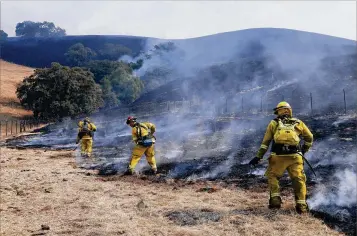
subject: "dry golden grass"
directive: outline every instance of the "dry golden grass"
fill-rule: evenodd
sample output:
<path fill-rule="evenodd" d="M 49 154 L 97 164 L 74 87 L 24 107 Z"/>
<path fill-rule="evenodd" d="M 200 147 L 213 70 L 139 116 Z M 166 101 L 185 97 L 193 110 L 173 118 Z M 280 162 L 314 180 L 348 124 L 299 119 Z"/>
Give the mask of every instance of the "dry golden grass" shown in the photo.
<path fill-rule="evenodd" d="M 210 182 L 202 184 L 195 183 L 190 185 L 174 182 L 158 183 L 132 176 L 106 178 L 97 176 L 95 172 L 76 168 L 75 159 L 72 153 L 68 151 L 20 150 L 0 148 L 1 156 L 0 160 L 1 196 L 0 216 L 1 235 L 28 235 L 46 232 L 47 235 L 151 235 L 193 236 L 210 235 L 326 235 L 339 235 L 339 233 L 327 227 L 322 221 L 311 216 L 298 216 L 294 211 L 291 197 L 285 201 L 284 209 L 277 211 L 271 211 L 266 207 L 267 199 L 267 191 L 254 192 L 236 188 L 232 186 L 225 187 L 217 186 L 218 191 L 212 193 L 197 191 L 204 186 L 214 184 Z M 168 212 L 177 211 L 201 210 L 219 213 L 223 216 L 218 222 L 209 222 L 192 226 L 179 226 L 165 216 Z M 50 230 L 41 231 L 41 225 L 48 225 Z"/>
<path fill-rule="evenodd" d="M 27 76 L 31 75 L 35 69 L 27 67 L 18 65 L 1 60 L 0 61 L 0 116 L 7 117 L 14 117 L 19 118 L 27 115 L 31 115 L 32 112 L 22 109 L 16 96 L 16 86 Z"/>

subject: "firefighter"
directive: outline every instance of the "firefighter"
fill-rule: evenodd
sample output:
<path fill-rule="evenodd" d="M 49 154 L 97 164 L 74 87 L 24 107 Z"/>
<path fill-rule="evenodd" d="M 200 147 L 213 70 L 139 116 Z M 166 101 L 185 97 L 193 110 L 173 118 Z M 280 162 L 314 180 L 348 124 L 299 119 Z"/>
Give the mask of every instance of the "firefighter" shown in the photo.
<path fill-rule="evenodd" d="M 274 114 L 278 116 L 270 122 L 267 128 L 260 148 L 256 156 L 248 163 L 252 165 L 257 165 L 262 159 L 272 140 L 271 154 L 268 159 L 269 163 L 265 175 L 268 179 L 268 183 L 270 191 L 269 206 L 270 209 L 280 209 L 282 202 L 280 195 L 279 178 L 282 176 L 286 169 L 292 181 L 292 183 L 295 195 L 296 211 L 300 214 L 309 212 L 309 209 L 306 200 L 306 178 L 303 167 L 303 158 L 300 154 L 304 155 L 310 148 L 313 142 L 313 135 L 305 124 L 300 120 L 293 118 L 291 106 L 287 102 L 282 101 L 274 109 Z M 301 137 L 304 142 L 302 146 L 300 144 Z"/>
<path fill-rule="evenodd" d="M 132 127 L 132 139 L 135 144 L 134 149 L 133 147 L 132 153 L 131 160 L 126 174 L 130 175 L 134 173 L 135 168 L 140 159 L 143 154 L 145 154 L 148 164 L 150 165 L 153 172 L 155 175 L 157 172 L 157 168 L 156 164 L 154 146 L 156 138 L 152 135 L 155 133 L 156 129 L 155 125 L 149 122 L 143 122 L 141 123 L 137 122 L 135 117 L 129 116 L 127 119 L 126 124 Z"/>
<path fill-rule="evenodd" d="M 76 144 L 81 143 L 81 156 L 84 157 L 90 157 L 92 152 L 93 140 L 93 135 L 97 128 L 96 127 L 90 120 L 87 116 L 83 121 L 79 121 L 78 126 L 79 126 L 78 133 L 76 141 Z"/>

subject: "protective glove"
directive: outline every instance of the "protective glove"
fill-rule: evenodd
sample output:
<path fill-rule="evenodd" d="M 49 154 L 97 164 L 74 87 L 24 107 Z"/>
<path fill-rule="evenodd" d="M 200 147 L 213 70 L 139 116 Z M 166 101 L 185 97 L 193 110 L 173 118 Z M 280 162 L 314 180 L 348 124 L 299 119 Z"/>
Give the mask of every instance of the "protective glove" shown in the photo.
<path fill-rule="evenodd" d="M 254 157 L 249 163 L 249 165 L 253 165 L 254 166 L 258 164 L 261 160 L 262 159 L 258 157 Z"/>

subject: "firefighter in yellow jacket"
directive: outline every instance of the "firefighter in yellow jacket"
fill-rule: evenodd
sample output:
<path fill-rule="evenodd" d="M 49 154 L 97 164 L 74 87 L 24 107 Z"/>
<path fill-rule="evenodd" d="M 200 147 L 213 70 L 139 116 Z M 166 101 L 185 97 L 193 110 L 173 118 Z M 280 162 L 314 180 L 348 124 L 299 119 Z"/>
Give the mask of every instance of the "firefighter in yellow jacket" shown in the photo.
<path fill-rule="evenodd" d="M 152 135 L 155 133 L 156 129 L 155 125 L 151 123 L 147 122 L 143 122 L 141 123 L 137 122 L 135 117 L 129 116 L 127 119 L 126 124 L 132 127 L 132 140 L 134 141 L 135 145 L 133 149 L 130 163 L 126 174 L 133 174 L 136 166 L 140 159 L 143 154 L 145 154 L 148 164 L 150 165 L 153 172 L 155 175 L 157 172 L 157 168 L 156 164 L 154 147 L 155 141 L 155 137 Z"/>
<path fill-rule="evenodd" d="M 76 144 L 81 143 L 81 156 L 86 157 L 90 157 L 92 152 L 93 140 L 93 134 L 96 130 L 97 129 L 95 125 L 90 120 L 87 116 L 84 120 L 79 122 L 78 125 L 79 126 L 78 133 L 77 137 Z"/>
<path fill-rule="evenodd" d="M 299 154 L 304 154 L 309 150 L 312 145 L 313 140 L 313 136 L 309 129 L 302 121 L 292 117 L 292 108 L 287 102 L 283 101 L 278 104 L 274 110 L 277 118 L 271 121 L 268 126 L 260 148 L 255 158 L 251 160 L 249 164 L 254 165 L 258 164 L 263 157 L 272 141 L 271 153 L 267 170 L 265 174 L 268 179 L 268 183 L 270 190 L 269 208 L 280 208 L 282 203 L 280 195 L 279 178 L 282 176 L 286 169 L 292 181 L 295 195 L 296 210 L 299 214 L 308 212 L 309 210 L 306 200 L 306 178 L 303 167 L 303 157 Z M 302 147 L 300 147 L 300 141 L 301 137 L 304 141 Z"/>

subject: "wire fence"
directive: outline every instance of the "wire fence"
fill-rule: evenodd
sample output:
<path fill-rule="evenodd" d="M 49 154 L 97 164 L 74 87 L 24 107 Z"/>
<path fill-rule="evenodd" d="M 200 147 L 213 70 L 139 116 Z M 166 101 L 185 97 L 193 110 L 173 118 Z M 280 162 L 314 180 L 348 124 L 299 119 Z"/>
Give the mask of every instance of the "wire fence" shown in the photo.
<path fill-rule="evenodd" d="M 11 136 L 30 131 L 34 129 L 34 128 L 38 128 L 42 125 L 46 123 L 45 122 L 40 120 L 16 120 L 12 119 L 14 120 L 0 120 L 0 138 L 3 137 Z"/>
<path fill-rule="evenodd" d="M 272 114 L 273 109 L 280 101 L 287 101 L 292 107 L 295 115 L 302 115 L 306 116 L 310 115 L 333 114 L 344 114 L 357 111 L 357 95 L 350 92 L 348 95 L 345 90 L 329 93 L 324 96 L 320 94 L 316 95 L 312 93 L 300 93 L 293 90 L 287 94 L 283 94 L 271 92 L 263 94 L 260 92 L 245 94 L 231 94 L 224 97 L 204 100 L 196 99 L 185 101 L 170 101 L 158 103 L 143 103 L 132 106 L 126 106 L 118 107 L 103 111 L 104 116 L 124 117 L 129 115 L 144 116 L 154 115 L 168 113 L 183 112 L 199 114 L 209 114 L 217 116 L 241 116 L 241 117 L 259 114 Z"/>
<path fill-rule="evenodd" d="M 281 101 L 286 100 L 293 108 L 294 115 L 312 115 L 321 114 L 322 110 L 326 114 L 346 114 L 350 112 L 357 112 L 356 98 L 354 94 L 347 94 L 345 90 L 341 92 L 329 93 L 327 98 L 308 93 L 303 94 L 292 90 L 288 95 L 273 93 L 256 93 L 227 95 L 227 96 L 213 100 L 201 100 L 197 98 L 190 100 L 142 103 L 135 105 L 117 107 L 100 111 L 92 116 L 96 121 L 96 117 L 102 117 L 95 123 L 104 128 L 106 123 L 117 122 L 123 122 L 127 116 L 133 115 L 141 119 L 152 116 L 180 113 L 189 113 L 198 116 L 205 116 L 214 117 L 220 119 L 227 117 L 248 117 L 254 115 L 271 115 L 274 107 Z M 29 120 L 0 120 L 0 138 L 10 136 L 29 131 L 49 122 L 35 119 Z M 329 103 L 326 101 L 334 101 Z M 73 127 L 76 128 L 75 123 Z"/>

